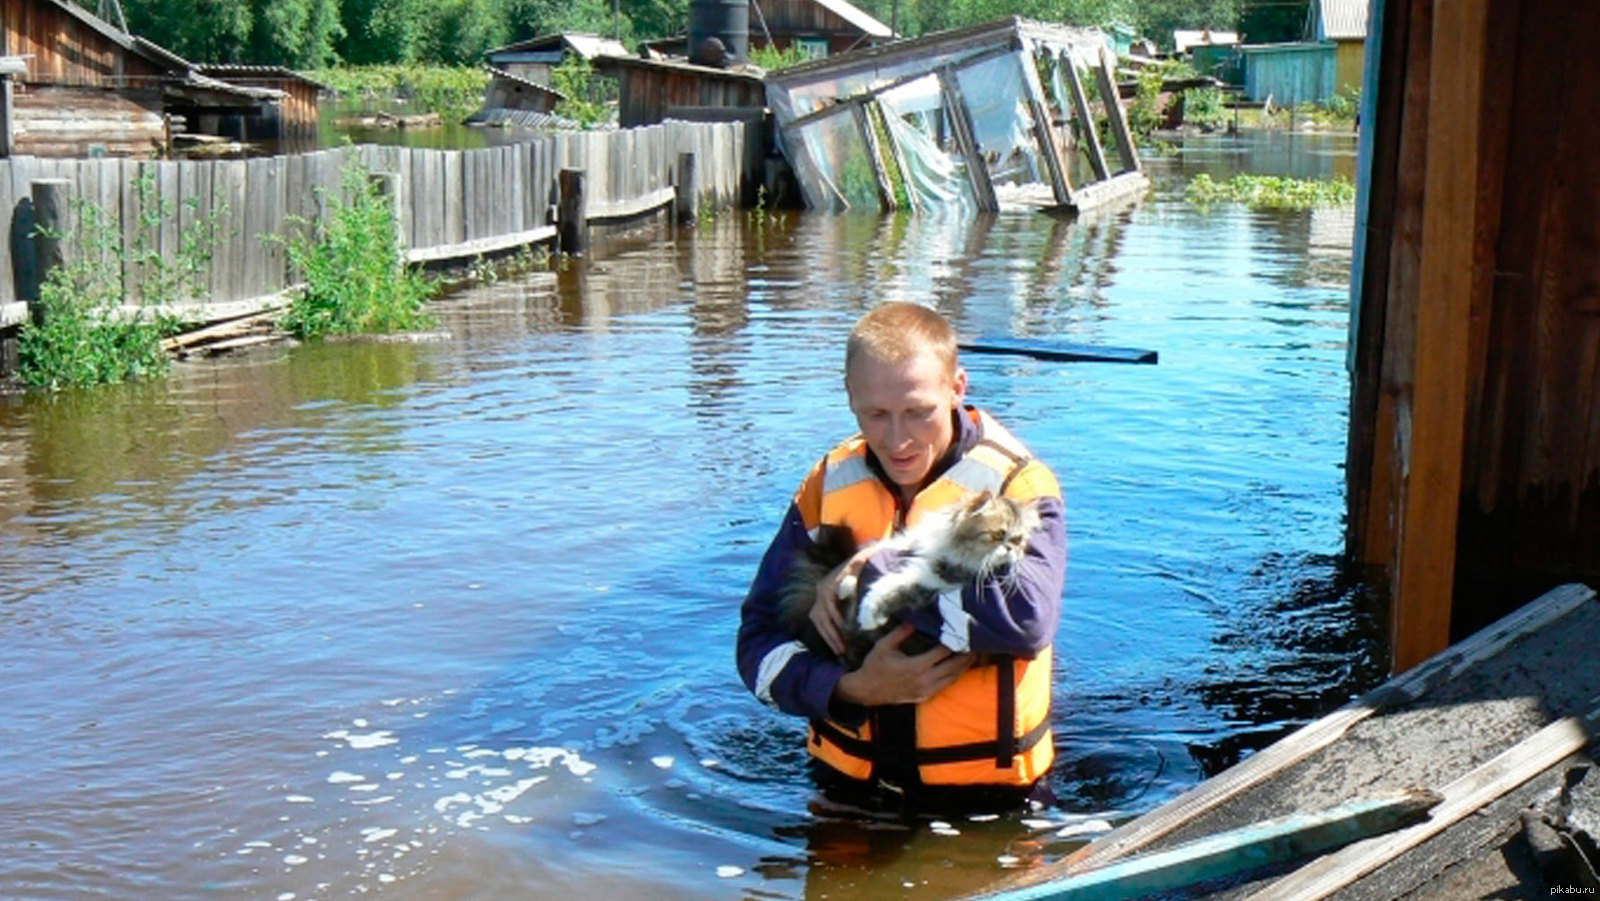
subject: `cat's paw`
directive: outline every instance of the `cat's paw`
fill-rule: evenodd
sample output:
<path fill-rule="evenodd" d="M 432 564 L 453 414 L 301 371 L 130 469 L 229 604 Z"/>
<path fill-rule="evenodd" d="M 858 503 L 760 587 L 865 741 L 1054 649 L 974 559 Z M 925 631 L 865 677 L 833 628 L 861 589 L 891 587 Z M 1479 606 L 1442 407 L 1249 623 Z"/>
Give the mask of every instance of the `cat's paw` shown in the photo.
<path fill-rule="evenodd" d="M 857 586 L 857 576 L 853 574 L 845 574 L 840 576 L 837 585 L 837 596 L 841 599 L 849 599 L 855 597 Z"/>
<path fill-rule="evenodd" d="M 857 612 L 857 620 L 860 630 L 865 633 L 871 632 L 885 625 L 888 620 L 887 612 L 881 604 L 875 603 L 869 595 L 860 605 Z"/>

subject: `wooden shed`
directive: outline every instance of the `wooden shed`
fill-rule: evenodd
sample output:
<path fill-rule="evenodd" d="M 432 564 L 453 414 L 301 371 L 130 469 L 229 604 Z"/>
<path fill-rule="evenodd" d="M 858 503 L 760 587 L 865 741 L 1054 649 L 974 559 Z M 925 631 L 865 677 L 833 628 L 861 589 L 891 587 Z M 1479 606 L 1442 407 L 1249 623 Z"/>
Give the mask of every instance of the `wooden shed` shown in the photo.
<path fill-rule="evenodd" d="M 560 33 L 535 37 L 493 49 L 485 54 L 490 68 L 537 85 L 549 86 L 552 70 L 571 56 L 593 62 L 600 56 L 630 56 L 628 49 L 620 41 L 588 33 Z"/>
<path fill-rule="evenodd" d="M 819 59 L 861 48 L 875 46 L 894 39 L 895 35 L 889 26 L 845 0 L 749 0 L 749 48 L 772 47 L 781 51 L 797 45 L 810 59 Z M 687 36 L 677 36 L 644 43 L 647 53 L 658 58 L 688 55 Z"/>
<path fill-rule="evenodd" d="M 98 17 L 68 0 L 0 0 L 0 27 L 4 28 L 5 54 L 26 60 L 27 72 L 17 77 L 3 120 L 9 125 L 10 152 L 45 156 L 148 155 L 162 151 L 167 142 L 171 115 L 191 116 L 201 110 L 253 110 L 279 96 L 274 90 L 231 86 L 200 74 L 187 61 Z"/>
<path fill-rule="evenodd" d="M 1348 551 L 1385 575 L 1390 586 L 1395 670 L 1404 670 L 1555 583 L 1600 578 L 1600 169 L 1592 161 L 1600 135 L 1600 58 L 1579 35 L 1600 35 L 1600 4 L 1539 0 L 1373 0 L 1365 85 L 1351 343 L 1353 379 L 1348 466 Z M 1575 658 L 1551 665 L 1591 665 Z"/>
<path fill-rule="evenodd" d="M 751 110 L 759 112 L 765 105 L 765 86 L 761 77 L 747 70 L 711 68 L 674 60 L 651 60 L 634 57 L 602 57 L 596 60 L 596 70 L 619 80 L 619 125 L 624 128 L 654 124 L 673 117 L 674 111 L 693 112 L 696 118 L 706 118 L 703 111 L 715 108 L 729 111 L 725 118 L 746 118 Z"/>
<path fill-rule="evenodd" d="M 255 114 L 237 114 L 219 118 L 214 127 L 202 127 L 201 131 L 245 140 L 295 138 L 315 135 L 319 119 L 319 97 L 332 88 L 292 69 L 279 66 L 228 64 L 203 64 L 197 67 L 200 73 L 234 86 L 268 89 L 282 93 L 281 100 L 261 105 Z"/>
<path fill-rule="evenodd" d="M 546 85 L 533 82 L 506 71 L 489 67 L 490 80 L 485 90 L 484 110 L 522 110 L 543 113 L 553 113 L 557 104 L 566 99 L 562 93 Z"/>
<path fill-rule="evenodd" d="M 1368 5 L 1367 0 L 1310 0 L 1305 33 L 1306 40 L 1313 42 L 1332 42 L 1335 46 L 1335 91 L 1359 88 L 1362 82 L 1367 25 Z"/>

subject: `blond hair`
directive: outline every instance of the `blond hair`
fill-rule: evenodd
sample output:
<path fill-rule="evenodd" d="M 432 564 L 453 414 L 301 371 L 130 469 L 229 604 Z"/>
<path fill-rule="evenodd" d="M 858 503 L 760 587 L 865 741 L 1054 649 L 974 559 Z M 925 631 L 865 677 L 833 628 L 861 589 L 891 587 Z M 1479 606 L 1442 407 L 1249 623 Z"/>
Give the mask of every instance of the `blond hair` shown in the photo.
<path fill-rule="evenodd" d="M 854 360 L 866 355 L 885 363 L 896 364 L 919 352 L 931 352 L 938 358 L 948 375 L 954 376 L 957 368 L 957 338 L 954 328 L 944 316 L 932 308 L 905 302 L 891 302 L 880 305 L 861 317 L 851 331 L 846 348 L 845 373 L 848 378 Z"/>

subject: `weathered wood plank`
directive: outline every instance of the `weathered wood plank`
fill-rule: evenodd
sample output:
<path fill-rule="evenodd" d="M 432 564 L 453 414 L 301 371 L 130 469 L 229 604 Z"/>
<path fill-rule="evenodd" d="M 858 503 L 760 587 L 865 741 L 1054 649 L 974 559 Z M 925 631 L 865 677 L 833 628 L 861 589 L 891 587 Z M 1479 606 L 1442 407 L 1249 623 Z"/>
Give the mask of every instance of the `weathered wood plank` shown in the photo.
<path fill-rule="evenodd" d="M 1441 789 L 1442 801 L 1425 821 L 1386 837 L 1350 847 L 1311 863 L 1253 895 L 1248 901 L 1319 901 L 1415 847 L 1589 745 L 1592 736 L 1600 727 L 1600 706 L 1580 717 L 1570 716 L 1557 720 Z"/>
<path fill-rule="evenodd" d="M 1384 835 L 1426 816 L 1428 809 L 1438 803 L 1441 797 L 1428 791 L 1410 791 L 1380 798 L 1351 802 L 1320 813 L 1294 815 L 1253 824 L 1117 863 L 1058 882 L 981 896 L 989 901 L 1119 901 L 1178 890 L 1198 882 L 1220 878 L 1325 853 L 1363 839 Z"/>
<path fill-rule="evenodd" d="M 468 201 L 464 177 L 464 151 L 445 151 L 442 158 L 444 227 L 442 244 L 461 243 L 467 239 L 465 220 L 465 205 Z"/>
<path fill-rule="evenodd" d="M 1583 585 L 1567 585 L 1556 589 L 1411 670 L 1392 679 L 1328 715 L 1300 729 L 1158 808 L 1104 835 L 1045 871 L 1079 872 L 1144 849 L 1166 835 L 1339 739 L 1349 728 L 1377 712 L 1414 701 L 1499 652 L 1518 639 L 1543 628 L 1595 599 L 1595 591 Z"/>
<path fill-rule="evenodd" d="M 1474 259 L 1475 234 L 1482 227 L 1477 192 L 1458 188 L 1477 184 L 1481 134 L 1482 69 L 1488 46 L 1485 6 L 1466 4 L 1442 6 L 1435 11 L 1428 111 L 1428 139 L 1416 340 L 1415 384 L 1409 415 L 1410 452 L 1401 486 L 1399 545 L 1391 577 L 1392 668 L 1402 672 L 1449 645 L 1454 588 L 1468 381 L 1473 270 L 1461 262 Z"/>
<path fill-rule="evenodd" d="M 252 239 L 248 221 L 248 177 L 246 161 L 230 160 L 222 163 L 220 186 L 228 212 L 227 218 L 229 222 L 227 283 L 219 300 L 239 300 L 249 297 L 250 284 L 246 270 L 248 245 Z"/>

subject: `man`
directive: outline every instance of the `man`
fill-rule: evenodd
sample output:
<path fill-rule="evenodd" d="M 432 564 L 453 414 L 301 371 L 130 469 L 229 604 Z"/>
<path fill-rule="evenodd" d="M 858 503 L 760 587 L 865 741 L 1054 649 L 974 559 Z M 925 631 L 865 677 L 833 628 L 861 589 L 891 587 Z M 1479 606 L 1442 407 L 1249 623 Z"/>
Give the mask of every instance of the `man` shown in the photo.
<path fill-rule="evenodd" d="M 968 376 L 958 364 L 954 330 L 938 312 L 914 304 L 889 303 L 870 311 L 853 328 L 846 347 L 845 388 L 861 433 L 832 450 L 805 478 L 756 574 L 742 609 L 737 661 L 746 686 L 763 702 L 812 721 L 808 745 L 824 788 L 866 789 L 877 797 L 906 797 L 913 806 L 988 806 L 1018 803 L 1040 784 L 1053 758 L 1050 730 L 1051 655 L 1064 579 L 1066 548 L 1063 504 L 1055 477 L 992 417 L 964 404 Z M 859 668 L 849 672 L 835 659 L 812 653 L 779 625 L 779 598 L 795 560 L 822 524 L 847 526 L 863 546 L 986 489 L 1019 500 L 1038 499 L 1042 523 L 1014 571 L 965 585 L 959 593 L 917 610 L 876 643 Z M 865 549 L 826 580 L 811 618 L 831 648 L 843 648 L 842 621 L 835 602 L 839 575 L 854 571 L 863 594 L 877 577 L 896 568 L 896 551 Z M 906 654 L 900 645 L 915 631 L 941 642 L 924 653 Z"/>

